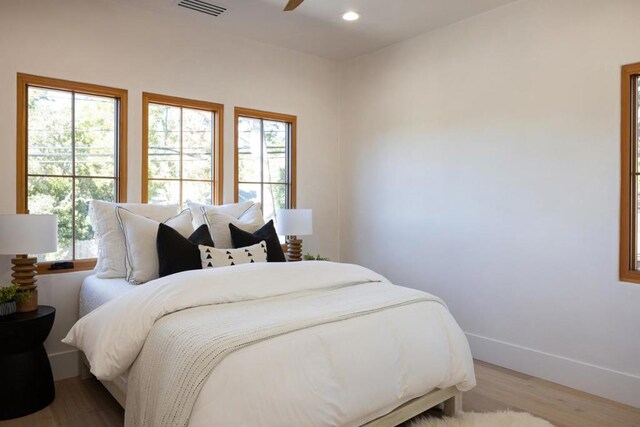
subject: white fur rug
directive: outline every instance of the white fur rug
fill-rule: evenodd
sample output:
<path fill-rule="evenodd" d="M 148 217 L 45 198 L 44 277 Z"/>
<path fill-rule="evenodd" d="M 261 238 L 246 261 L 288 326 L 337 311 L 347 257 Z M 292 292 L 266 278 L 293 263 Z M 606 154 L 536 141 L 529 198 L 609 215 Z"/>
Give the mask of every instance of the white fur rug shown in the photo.
<path fill-rule="evenodd" d="M 533 416 L 533 415 L 524 412 L 502 411 L 504 412 L 482 413 L 462 413 L 454 417 L 434 418 L 422 418 L 414 421 L 409 425 L 412 427 L 553 427 L 553 425 L 545 420 Z"/>

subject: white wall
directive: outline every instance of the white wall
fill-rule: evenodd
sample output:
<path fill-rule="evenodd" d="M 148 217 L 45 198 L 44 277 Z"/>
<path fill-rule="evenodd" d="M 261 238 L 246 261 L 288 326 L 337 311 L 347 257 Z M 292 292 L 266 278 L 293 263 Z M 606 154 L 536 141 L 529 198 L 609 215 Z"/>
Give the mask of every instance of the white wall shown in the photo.
<path fill-rule="evenodd" d="M 341 241 L 342 259 L 373 267 L 397 283 L 423 289 L 443 297 L 468 336 L 476 357 L 635 405 L 640 407 L 640 286 L 617 281 L 619 188 L 620 65 L 640 61 L 640 2 L 633 0 L 531 0 L 519 2 L 353 60 L 345 65 L 342 78 L 341 131 L 343 182 Z"/>
<path fill-rule="evenodd" d="M 225 104 L 224 131 L 224 200 L 231 203 L 233 196 L 233 107 L 240 106 L 298 115 L 298 207 L 313 208 L 315 234 L 305 239 L 305 248 L 335 259 L 339 258 L 339 175 L 336 171 L 339 153 L 338 142 L 338 64 L 316 57 L 217 33 L 209 20 L 186 24 L 159 13 L 109 1 L 65 0 L 51 1 L 12 0 L 0 2 L 0 146 L 0 213 L 15 213 L 16 73 L 20 72 L 124 88 L 129 91 L 129 122 L 128 201 L 139 201 L 141 180 L 141 92 L 146 91 Z M 60 342 L 77 317 L 78 290 L 85 273 L 72 273 L 39 278 L 40 302 L 57 307 L 57 321 L 46 345 L 50 354 L 59 354 L 52 359 L 58 377 L 76 374 L 69 367 L 75 355 Z M 7 281 L 8 261 L 5 257 L 0 264 L 3 282 Z"/>

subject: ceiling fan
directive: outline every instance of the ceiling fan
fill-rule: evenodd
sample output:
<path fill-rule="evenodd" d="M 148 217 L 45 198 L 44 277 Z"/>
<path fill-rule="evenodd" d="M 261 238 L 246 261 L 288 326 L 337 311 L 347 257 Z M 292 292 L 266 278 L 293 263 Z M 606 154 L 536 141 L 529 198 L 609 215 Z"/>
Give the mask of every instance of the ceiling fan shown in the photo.
<path fill-rule="evenodd" d="M 292 11 L 294 10 L 303 3 L 304 0 L 289 0 L 287 4 L 284 9 L 284 11 Z"/>

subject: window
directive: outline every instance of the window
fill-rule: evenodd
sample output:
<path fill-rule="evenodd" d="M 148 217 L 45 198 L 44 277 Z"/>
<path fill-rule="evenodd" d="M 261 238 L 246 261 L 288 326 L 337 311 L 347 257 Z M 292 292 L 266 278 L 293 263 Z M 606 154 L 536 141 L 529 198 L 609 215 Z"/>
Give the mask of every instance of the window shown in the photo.
<path fill-rule="evenodd" d="M 251 200 L 262 203 L 265 220 L 274 219 L 276 208 L 294 208 L 296 193 L 296 116 L 239 108 L 235 108 L 235 124 L 236 128 L 235 137 L 235 202 Z"/>
<path fill-rule="evenodd" d="M 143 131 L 142 202 L 160 204 L 174 203 L 181 204 L 191 201 L 209 204 L 222 202 L 222 128 L 223 106 L 219 104 L 147 93 L 143 93 Z"/>
<path fill-rule="evenodd" d="M 621 217 L 620 230 L 620 280 L 640 283 L 640 248 L 638 244 L 640 240 L 640 215 L 638 215 L 640 206 L 640 146 L 639 142 L 640 130 L 640 63 L 623 66 L 622 70 L 621 141 L 621 206 L 620 213 Z"/>
<path fill-rule="evenodd" d="M 112 201 L 124 201 L 126 197 L 126 138 L 127 90 L 22 74 L 18 74 L 17 81 L 18 94 L 17 159 L 17 213 L 49 213 L 58 215 L 58 252 L 39 256 L 39 272 L 46 272 L 50 261 L 73 260 L 75 269 L 90 269 L 94 267 L 97 254 L 97 246 L 88 216 L 88 202 L 93 199 Z"/>

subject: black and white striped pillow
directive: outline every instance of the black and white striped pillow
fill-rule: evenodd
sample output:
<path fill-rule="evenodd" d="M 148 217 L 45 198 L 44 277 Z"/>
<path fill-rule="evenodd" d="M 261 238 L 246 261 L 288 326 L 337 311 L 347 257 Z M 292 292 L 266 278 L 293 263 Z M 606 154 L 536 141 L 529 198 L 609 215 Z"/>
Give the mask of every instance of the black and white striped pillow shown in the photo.
<path fill-rule="evenodd" d="M 263 262 L 267 262 L 267 250 L 265 240 L 254 245 L 246 247 L 234 249 L 220 249 L 208 246 L 200 245 L 198 247 L 200 251 L 201 260 L 203 269 L 229 266 L 252 263 Z"/>

